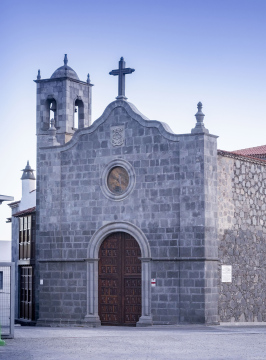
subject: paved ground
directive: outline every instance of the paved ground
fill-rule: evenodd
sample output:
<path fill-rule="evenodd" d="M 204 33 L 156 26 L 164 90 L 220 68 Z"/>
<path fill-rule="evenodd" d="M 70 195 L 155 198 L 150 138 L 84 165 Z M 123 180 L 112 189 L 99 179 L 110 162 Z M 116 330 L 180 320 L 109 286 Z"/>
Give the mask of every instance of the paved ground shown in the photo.
<path fill-rule="evenodd" d="M 195 360 L 219 360 L 266 360 L 266 326 L 207 326 L 156 326 L 149 328 L 136 328 L 114 327 L 88 328 L 57 328 L 15 327 L 15 339 L 6 339 L 6 346 L 0 347 L 0 360 L 76 360 L 80 359 L 101 360 L 105 359 L 126 360 L 136 359 L 141 360 L 167 360 Z"/>

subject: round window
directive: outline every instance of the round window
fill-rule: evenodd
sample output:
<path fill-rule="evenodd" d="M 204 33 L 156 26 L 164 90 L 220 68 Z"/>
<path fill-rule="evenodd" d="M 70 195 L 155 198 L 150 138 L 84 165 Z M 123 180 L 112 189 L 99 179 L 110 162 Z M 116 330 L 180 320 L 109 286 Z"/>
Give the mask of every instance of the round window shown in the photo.
<path fill-rule="evenodd" d="M 115 201 L 120 201 L 126 198 L 133 190 L 135 186 L 135 173 L 133 168 L 130 163 L 123 159 L 114 159 L 105 166 L 102 173 L 101 178 L 101 189 L 104 195 L 108 198 Z"/>
<path fill-rule="evenodd" d="M 122 167 L 121 166 L 117 166 L 113 168 L 112 168 L 108 175 L 107 180 L 107 185 L 110 191 L 115 194 L 119 195 L 124 193 L 127 189 L 129 184 L 129 175 L 127 171 Z"/>

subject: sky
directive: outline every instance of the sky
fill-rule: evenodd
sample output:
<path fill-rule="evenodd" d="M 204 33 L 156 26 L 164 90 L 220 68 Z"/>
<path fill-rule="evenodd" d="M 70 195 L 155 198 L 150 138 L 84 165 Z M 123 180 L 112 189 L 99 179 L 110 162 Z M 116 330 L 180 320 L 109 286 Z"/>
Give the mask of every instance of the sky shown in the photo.
<path fill-rule="evenodd" d="M 117 95 L 117 77 L 108 75 L 110 71 L 117 68 L 120 57 L 124 56 L 127 66 L 135 69 L 134 73 L 126 76 L 126 96 L 148 119 L 166 122 L 176 134 L 189 133 L 195 125 L 195 115 L 198 101 L 203 102 L 204 124 L 211 134 L 218 135 L 218 148 L 229 151 L 266 144 L 265 132 L 266 128 L 266 0 L 130 0 L 74 0 L 20 1 L 2 0 L 0 6 L 0 97 L 1 101 L 0 182 L 0 194 L 12 196 L 18 201 L 21 197 L 21 171 L 29 160 L 32 167 L 36 170 L 36 85 L 34 81 L 40 68 L 42 79 L 49 78 L 56 69 L 63 65 L 64 54 L 68 54 L 69 64 L 77 73 L 80 79 L 86 81 L 88 72 L 94 85 L 92 92 L 92 120 L 96 120 Z M 12 227 L 4 222 L 10 215 L 10 209 L 4 202 L 0 207 L 0 240 L 10 240 Z"/>

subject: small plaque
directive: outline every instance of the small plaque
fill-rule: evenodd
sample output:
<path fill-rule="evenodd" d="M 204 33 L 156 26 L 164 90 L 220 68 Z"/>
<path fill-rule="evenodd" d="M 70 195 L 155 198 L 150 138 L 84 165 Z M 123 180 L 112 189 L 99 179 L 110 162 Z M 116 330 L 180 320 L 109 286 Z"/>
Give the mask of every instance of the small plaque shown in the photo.
<path fill-rule="evenodd" d="M 151 281 L 151 286 L 154 287 L 156 286 L 156 279 L 152 278 Z"/>
<path fill-rule="evenodd" d="M 125 132 L 124 125 L 119 126 L 111 127 L 111 142 L 113 146 L 122 146 L 124 143 L 125 136 Z"/>
<path fill-rule="evenodd" d="M 107 185 L 109 189 L 112 193 L 117 194 L 119 195 L 124 193 L 128 187 L 129 183 L 129 177 L 128 173 L 123 167 L 117 166 L 112 169 L 109 173 L 107 180 Z"/>
<path fill-rule="evenodd" d="M 222 280 L 220 281 L 225 282 L 231 283 L 232 281 L 232 265 L 222 265 L 221 268 Z"/>

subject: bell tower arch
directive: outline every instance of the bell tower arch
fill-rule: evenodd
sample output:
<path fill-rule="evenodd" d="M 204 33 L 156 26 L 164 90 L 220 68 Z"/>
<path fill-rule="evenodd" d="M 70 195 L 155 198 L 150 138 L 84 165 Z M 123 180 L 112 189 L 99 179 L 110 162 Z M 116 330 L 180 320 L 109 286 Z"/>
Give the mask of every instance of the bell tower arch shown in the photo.
<path fill-rule="evenodd" d="M 53 117 L 56 130 L 56 139 L 61 146 L 70 140 L 77 129 L 87 127 L 91 125 L 91 86 L 89 74 L 86 82 L 80 80 L 77 74 L 72 68 L 68 66 L 68 59 L 65 53 L 64 61 L 64 65 L 55 70 L 51 77 L 47 79 L 41 79 L 40 70 L 38 72 L 37 80 L 33 80 L 37 83 L 37 117 L 36 121 L 37 143 L 37 148 L 44 146 L 49 146 L 49 130 L 51 126 L 51 120 Z M 78 126 L 74 126 L 75 110 L 78 111 Z"/>

